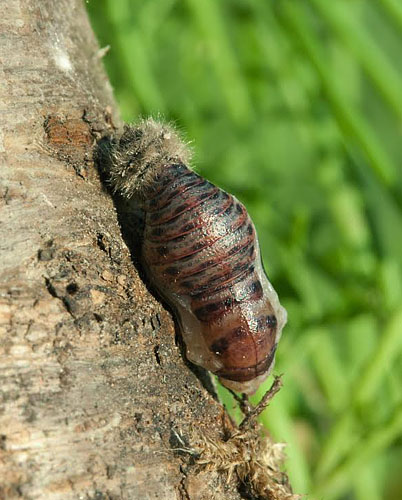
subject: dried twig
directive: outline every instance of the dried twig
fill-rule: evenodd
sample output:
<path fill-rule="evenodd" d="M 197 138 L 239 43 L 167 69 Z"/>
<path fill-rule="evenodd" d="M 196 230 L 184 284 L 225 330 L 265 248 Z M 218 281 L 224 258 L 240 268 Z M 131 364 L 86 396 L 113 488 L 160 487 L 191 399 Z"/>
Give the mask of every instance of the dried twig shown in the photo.
<path fill-rule="evenodd" d="M 265 394 L 258 405 L 254 408 L 250 409 L 250 411 L 247 411 L 246 415 L 239 427 L 240 430 L 243 430 L 254 425 L 258 417 L 264 410 L 269 404 L 273 398 L 279 391 L 283 385 L 282 380 L 282 375 L 278 376 L 275 376 L 274 381 L 269 390 Z"/>

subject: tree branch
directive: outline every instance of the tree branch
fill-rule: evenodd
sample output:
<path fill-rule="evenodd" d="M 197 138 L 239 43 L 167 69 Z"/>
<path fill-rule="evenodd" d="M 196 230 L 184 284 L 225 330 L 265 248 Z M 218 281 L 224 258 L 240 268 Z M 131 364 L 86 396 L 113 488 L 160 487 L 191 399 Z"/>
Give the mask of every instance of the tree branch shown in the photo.
<path fill-rule="evenodd" d="M 100 53 L 80 0 L 11 0 L 0 4 L 3 42 L 0 47 L 2 109 L 0 131 L 2 225 L 0 231 L 2 248 L 0 323 L 0 499 L 24 498 L 69 499 L 84 498 L 241 499 L 236 476 L 229 482 L 222 472 L 212 473 L 194 466 L 194 456 L 174 450 L 189 442 L 194 429 L 219 442 L 233 425 L 220 405 L 187 366 L 176 343 L 173 320 L 142 283 L 123 240 L 112 200 L 103 188 L 92 160 L 94 142 L 119 123 L 111 90 L 100 63 Z"/>

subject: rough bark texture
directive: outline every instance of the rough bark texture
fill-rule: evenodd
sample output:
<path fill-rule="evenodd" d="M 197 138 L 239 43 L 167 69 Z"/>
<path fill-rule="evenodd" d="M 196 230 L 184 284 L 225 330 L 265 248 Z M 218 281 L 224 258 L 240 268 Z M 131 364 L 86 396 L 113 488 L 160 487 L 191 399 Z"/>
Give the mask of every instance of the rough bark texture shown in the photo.
<path fill-rule="evenodd" d="M 120 230 L 112 200 L 103 188 L 91 157 L 96 138 L 110 126 L 114 106 L 110 87 L 99 62 L 98 50 L 81 0 L 11 0 L 0 3 L 0 85 L 1 99 L 0 148 L 2 176 L 0 242 L 1 246 L 0 373 L 0 499 L 74 499 L 78 498 L 183 499 L 241 498 L 234 480 L 228 485 L 220 476 L 200 471 L 191 464 L 191 455 L 174 451 L 185 443 L 192 429 L 206 429 L 219 440 L 229 422 L 220 406 L 183 361 L 171 317 L 145 287 L 134 266 Z"/>

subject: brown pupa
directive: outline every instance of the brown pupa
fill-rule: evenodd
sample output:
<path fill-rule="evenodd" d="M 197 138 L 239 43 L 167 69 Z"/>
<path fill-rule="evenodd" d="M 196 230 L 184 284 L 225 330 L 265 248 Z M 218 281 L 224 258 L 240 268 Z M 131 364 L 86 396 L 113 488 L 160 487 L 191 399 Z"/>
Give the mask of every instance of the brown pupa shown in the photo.
<path fill-rule="evenodd" d="M 262 265 L 257 235 L 253 224 L 244 206 L 233 196 L 215 186 L 189 168 L 190 155 L 188 147 L 182 142 L 173 128 L 148 118 L 135 126 L 127 126 L 119 139 L 114 139 L 102 156 L 104 169 L 114 190 L 128 199 L 135 197 L 146 215 L 142 251 L 142 262 L 152 284 L 175 311 L 186 346 L 188 359 L 218 375 L 223 385 L 236 391 L 252 395 L 273 369 L 275 352 L 287 315 L 265 273 Z"/>

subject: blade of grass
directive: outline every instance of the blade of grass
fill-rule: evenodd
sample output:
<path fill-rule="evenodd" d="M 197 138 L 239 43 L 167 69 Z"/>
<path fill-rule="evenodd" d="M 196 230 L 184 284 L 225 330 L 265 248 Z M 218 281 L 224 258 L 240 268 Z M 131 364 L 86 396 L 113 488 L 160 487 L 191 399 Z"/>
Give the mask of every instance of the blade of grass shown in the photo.
<path fill-rule="evenodd" d="M 256 36 L 265 59 L 264 63 L 268 66 L 274 75 L 278 76 L 276 83 L 278 88 L 278 92 L 282 98 L 284 103 L 292 114 L 296 130 L 305 143 L 311 146 L 314 140 L 311 129 L 307 121 L 298 119 L 297 116 L 301 109 L 307 108 L 308 98 L 303 84 L 297 79 L 293 73 L 290 74 L 285 54 L 291 51 L 286 35 L 277 21 L 270 7 L 266 2 L 262 2 L 258 0 L 252 0 L 253 12 L 253 19 L 255 26 Z"/>
<path fill-rule="evenodd" d="M 351 395 L 352 399 L 346 409 L 345 413 L 340 417 L 332 428 L 322 448 L 322 452 L 317 465 L 317 477 L 322 477 L 329 473 L 336 463 L 339 463 L 342 457 L 347 451 L 340 443 L 351 440 L 353 423 L 355 419 L 355 413 L 356 409 L 359 405 L 368 404 L 371 400 L 371 404 L 375 404 L 375 396 L 380 384 L 382 383 L 386 370 L 390 367 L 397 356 L 400 356 L 400 352 L 402 345 L 402 308 L 395 312 L 388 323 L 377 347 L 373 358 L 368 361 L 361 375 L 357 381 L 356 388 Z"/>
<path fill-rule="evenodd" d="M 402 31 L 402 3 L 398 0 L 378 0 L 388 14 L 390 19 L 394 22 L 399 31 Z"/>
<path fill-rule="evenodd" d="M 374 356 L 369 361 L 360 379 L 354 392 L 354 396 L 355 404 L 362 405 L 375 400 L 375 396 L 382 382 L 384 375 L 388 370 L 392 369 L 392 365 L 396 359 L 401 357 L 402 345 L 402 306 L 391 316 L 382 334 Z"/>
<path fill-rule="evenodd" d="M 348 365 L 349 369 L 347 373 L 348 380 L 356 380 L 360 375 L 365 364 L 376 348 L 378 340 L 378 329 L 376 316 L 372 312 L 360 314 L 350 319 L 347 323 L 345 341 L 345 350 L 347 354 Z"/>
<path fill-rule="evenodd" d="M 402 276 L 401 265 L 393 258 L 385 258 L 381 263 L 379 277 L 379 286 L 383 296 L 385 307 L 389 310 L 393 310 L 398 304 L 402 302 Z"/>
<path fill-rule="evenodd" d="M 395 192 L 379 184 L 374 176 L 364 172 L 365 168 L 361 163 L 356 162 L 356 169 L 361 180 L 361 186 L 365 193 L 367 211 L 371 222 L 373 238 L 375 241 L 379 254 L 387 258 L 392 258 L 402 266 L 402 213 L 400 205 L 400 201 L 401 197 Z"/>
<path fill-rule="evenodd" d="M 222 12 L 219 7 L 220 3 L 212 0 L 186 0 L 193 14 L 194 19 L 203 35 L 210 59 L 218 80 L 230 114 L 235 123 L 242 126 L 246 126 L 251 120 L 253 113 L 252 107 L 248 92 L 247 85 L 243 78 L 235 55 L 230 45 L 225 29 L 225 19 Z"/>
<path fill-rule="evenodd" d="M 338 498 L 346 492 L 349 488 L 353 479 L 366 464 L 370 460 L 374 457 L 378 457 L 396 438 L 400 437 L 402 430 L 402 406 L 395 413 L 394 417 L 386 424 L 370 432 L 365 439 L 361 439 L 358 445 L 354 446 L 344 462 L 337 467 L 331 474 L 320 483 L 318 483 L 316 487 L 311 493 L 311 498 L 324 498 L 327 500 L 334 498 Z"/>
<path fill-rule="evenodd" d="M 319 415 L 326 415 L 328 411 L 328 407 L 327 402 L 311 367 L 311 347 L 314 343 L 314 337 L 321 335 L 326 331 L 323 327 L 314 327 L 303 330 L 303 335 L 295 339 L 295 332 L 290 331 L 291 327 L 290 325 L 286 327 L 286 334 L 281 341 L 281 348 L 278 354 L 276 369 L 277 373 L 285 373 L 288 380 L 292 381 L 295 385 L 295 390 L 298 395 L 302 395 L 304 401 L 314 414 Z"/>
<path fill-rule="evenodd" d="M 327 401 L 332 413 L 337 414 L 345 405 L 348 395 L 349 389 L 344 368 L 335 349 L 335 346 L 332 340 L 333 332 L 329 329 L 323 330 L 320 335 L 317 335 L 309 340 L 312 342 L 311 349 L 311 357 L 317 376 L 324 391 Z"/>
<path fill-rule="evenodd" d="M 322 86 L 327 98 L 345 138 L 345 142 L 350 145 L 350 137 L 354 140 L 364 153 L 367 158 L 369 165 L 375 173 L 380 182 L 386 185 L 394 185 L 396 176 L 396 168 L 379 142 L 373 129 L 363 118 L 357 109 L 350 108 L 350 104 L 344 101 L 338 89 L 333 83 L 333 76 L 328 68 L 327 59 L 321 49 L 317 38 L 313 35 L 313 31 L 307 20 L 304 12 L 300 5 L 294 2 L 284 1 L 283 6 L 283 17 L 295 39 L 296 44 L 298 44 L 315 68 L 320 77 Z"/>
<path fill-rule="evenodd" d="M 330 26 L 337 38 L 343 41 L 346 46 L 350 49 L 388 105 L 391 111 L 395 113 L 398 119 L 402 121 L 402 101 L 400 97 L 400 93 L 402 86 L 402 79 L 395 68 L 377 45 L 373 39 L 366 31 L 363 24 L 356 21 L 356 16 L 352 15 L 350 11 L 351 7 L 346 3 L 341 1 L 335 2 L 329 2 L 326 0 L 310 0 L 314 5 L 320 14 Z"/>
<path fill-rule="evenodd" d="M 353 485 L 353 489 L 357 500 L 383 500 L 382 491 L 380 491 L 380 482 L 377 477 L 378 473 L 378 469 L 371 464 L 362 469 L 361 472 L 354 478 Z"/>
<path fill-rule="evenodd" d="M 331 471 L 335 468 L 342 456 L 346 455 L 354 444 L 353 439 L 358 439 L 358 437 L 354 431 L 356 426 L 354 416 L 352 412 L 346 412 L 339 418 L 330 430 L 328 437 L 321 448 L 314 475 L 316 481 L 321 480 L 329 475 Z"/>
<path fill-rule="evenodd" d="M 133 19 L 133 11 L 132 6 L 129 0 L 119 0 L 117 1 L 109 1 L 107 4 L 109 15 L 116 27 L 115 34 L 117 43 L 116 52 L 122 59 L 126 77 L 134 89 L 138 96 L 146 113 L 165 112 L 165 104 L 153 74 L 150 55 L 146 46 L 143 42 L 143 38 L 138 28 L 134 23 L 130 23 L 130 19 Z M 114 50 L 113 45 L 111 50 Z"/>
<path fill-rule="evenodd" d="M 174 6 L 176 0 L 165 0 L 161 2 L 160 0 L 152 0 L 143 3 L 137 13 L 140 23 L 143 28 L 143 33 L 147 40 L 149 40 L 158 35 L 158 31 L 166 20 Z"/>
<path fill-rule="evenodd" d="M 356 248 L 363 248 L 367 247 L 370 240 L 370 232 L 363 208 L 363 201 L 360 191 L 350 184 L 341 181 L 336 187 L 332 185 L 332 192 L 328 194 L 329 198 L 329 205 L 335 220 L 342 235 L 347 243 Z"/>

